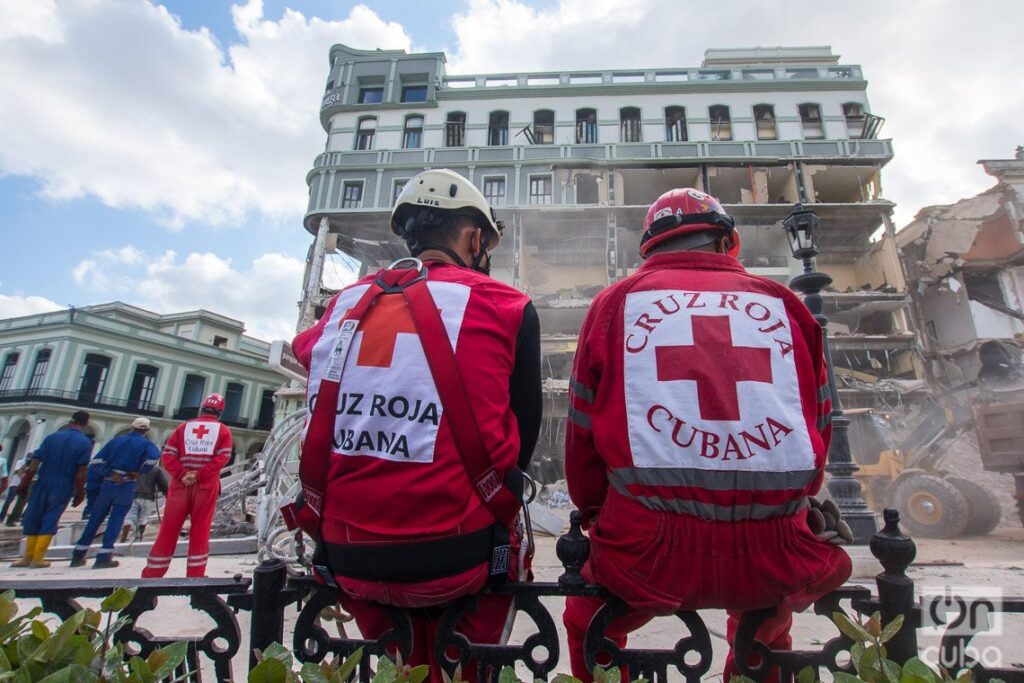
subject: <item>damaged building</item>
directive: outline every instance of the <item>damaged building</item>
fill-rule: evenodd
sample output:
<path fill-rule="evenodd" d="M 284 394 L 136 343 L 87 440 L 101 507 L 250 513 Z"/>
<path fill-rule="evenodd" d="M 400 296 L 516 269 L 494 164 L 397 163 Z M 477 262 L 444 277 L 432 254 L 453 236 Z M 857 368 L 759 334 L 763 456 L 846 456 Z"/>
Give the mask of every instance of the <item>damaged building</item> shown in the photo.
<path fill-rule="evenodd" d="M 315 322 L 333 292 L 323 286 L 324 263 L 339 254 L 363 274 L 407 253 L 389 231 L 389 210 L 405 182 L 423 169 L 447 166 L 477 185 L 506 224 L 505 238 L 494 256 L 493 275 L 531 295 L 540 315 L 543 334 L 546 421 L 538 452 L 542 480 L 560 473 L 569 374 L 579 327 L 595 293 L 639 267 L 638 245 L 646 209 L 661 193 L 676 187 L 696 187 L 717 197 L 736 221 L 744 246 L 739 258 L 750 271 L 784 282 L 800 271 L 790 252 L 782 222 L 797 201 L 811 205 L 821 219 L 823 234 L 819 267 L 835 279 L 825 298 L 840 393 L 848 406 L 871 406 L 882 400 L 893 402 L 921 389 L 920 368 L 902 269 L 893 240 L 872 240 L 872 235 L 895 233 L 890 218 L 893 204 L 883 198 L 879 173 L 893 155 L 891 141 L 878 137 L 884 119 L 871 113 L 861 67 L 841 64 L 829 47 L 767 48 L 708 50 L 700 67 L 446 75 L 444 54 L 355 49 L 334 45 L 320 115 L 327 142 L 307 176 L 310 197 L 304 225 L 314 238 L 306 271 L 300 329 Z"/>
<path fill-rule="evenodd" d="M 979 161 L 985 172 L 996 179 L 996 185 L 980 194 L 949 205 L 927 207 L 919 212 L 913 221 L 895 236 L 904 260 L 912 298 L 923 322 L 922 335 L 926 356 L 939 384 L 953 388 L 975 380 L 981 365 L 978 350 L 986 341 L 998 341 L 1018 349 L 1024 346 L 1024 191 L 1024 148 L 1017 147 L 1016 159 Z"/>

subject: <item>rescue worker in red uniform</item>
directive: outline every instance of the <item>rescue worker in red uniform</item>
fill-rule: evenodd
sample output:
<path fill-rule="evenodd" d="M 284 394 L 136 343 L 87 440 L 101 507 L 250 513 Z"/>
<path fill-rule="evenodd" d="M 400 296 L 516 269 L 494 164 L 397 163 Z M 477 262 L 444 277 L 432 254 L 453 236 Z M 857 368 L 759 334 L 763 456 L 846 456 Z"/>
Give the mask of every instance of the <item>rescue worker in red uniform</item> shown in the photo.
<path fill-rule="evenodd" d="M 309 372 L 307 395 L 310 412 L 300 468 L 319 458 L 328 459 L 322 505 L 313 534 L 319 537 L 314 564 L 324 582 L 339 586 L 339 603 L 353 615 L 364 637 L 376 638 L 393 626 L 378 602 L 413 609 L 413 646 L 409 663 L 435 663 L 433 640 L 442 603 L 480 590 L 489 581 L 520 577 L 526 550 L 507 519 L 499 521 L 470 476 L 463 443 L 476 432 L 494 479 L 512 497 L 515 515 L 521 505 L 523 478 L 539 433 L 541 413 L 540 345 L 539 318 L 527 296 L 489 276 L 490 251 L 498 246 L 502 227 L 479 190 L 465 178 L 447 169 L 425 171 L 408 182 L 395 203 L 391 228 L 422 262 L 427 298 L 424 310 L 396 290 L 377 295 L 356 324 L 351 321 L 382 279 L 403 273 L 396 267 L 367 276 L 334 296 L 318 324 L 296 336 L 292 349 Z M 509 598 L 484 595 L 457 628 L 473 642 L 498 643 L 509 609 Z M 318 422 L 318 397 L 328 395 L 327 380 L 346 328 L 354 332 L 339 363 L 336 406 L 323 405 L 328 421 Z M 449 406 L 447 381 L 460 385 L 468 400 L 465 411 Z M 454 351 L 453 362 L 441 375 L 431 367 L 443 347 Z M 437 323 L 436 336 L 425 335 L 421 315 Z M 301 468 L 306 506 L 321 493 L 311 492 Z M 440 681 L 440 667 L 433 666 L 432 675 Z M 472 677 L 473 665 L 462 667 Z"/>
<path fill-rule="evenodd" d="M 591 550 L 583 575 L 624 600 L 631 612 L 610 624 L 606 634 L 624 647 L 627 634 L 656 616 L 700 608 L 726 608 L 730 646 L 743 612 L 777 605 L 777 616 L 760 627 L 757 638 L 773 649 L 789 649 L 792 614 L 843 584 L 852 571 L 850 557 L 836 545 L 853 537 L 831 502 L 826 516 L 807 502 L 821 487 L 831 430 L 829 394 L 821 328 L 800 299 L 782 284 L 746 272 L 738 260 L 739 239 L 732 220 L 714 198 L 694 189 L 676 189 L 662 195 L 648 210 L 639 254 L 646 260 L 637 272 L 598 294 L 582 325 L 571 381 L 565 464 L 568 491 L 589 532 Z M 591 680 L 583 650 L 584 634 L 602 599 L 569 597 L 564 614 L 573 676 Z M 724 681 L 738 673 L 730 651 Z"/>
<path fill-rule="evenodd" d="M 232 435 L 230 429 L 218 420 L 226 404 L 222 395 L 214 393 L 204 399 L 199 416 L 178 426 L 167 441 L 161 455 L 161 464 L 171 481 L 159 530 L 142 573 L 142 578 L 161 578 L 168 571 L 185 518 L 191 519 L 189 535 L 186 577 L 204 577 L 208 558 L 210 530 L 220 488 L 220 471 L 230 460 L 232 448 Z"/>

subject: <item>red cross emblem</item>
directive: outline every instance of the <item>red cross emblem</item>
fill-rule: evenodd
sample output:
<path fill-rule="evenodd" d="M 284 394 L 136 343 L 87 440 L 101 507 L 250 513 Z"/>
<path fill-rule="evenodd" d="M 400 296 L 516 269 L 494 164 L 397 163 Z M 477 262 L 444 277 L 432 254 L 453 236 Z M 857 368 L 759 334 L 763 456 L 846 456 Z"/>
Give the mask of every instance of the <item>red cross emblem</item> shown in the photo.
<path fill-rule="evenodd" d="M 207 434 L 211 431 L 204 425 L 200 425 L 192 429 L 194 435 L 201 440 Z"/>
<path fill-rule="evenodd" d="M 692 316 L 693 345 L 655 347 L 658 381 L 696 380 L 700 415 L 703 420 L 739 421 L 738 381 L 751 381 L 772 383 L 771 349 L 735 346 L 732 341 L 729 316 Z"/>
<path fill-rule="evenodd" d="M 382 295 L 375 300 L 360 326 L 363 335 L 357 359 L 357 365 L 367 367 L 391 368 L 394 351 L 398 333 L 416 334 L 414 322 L 402 295 Z"/>

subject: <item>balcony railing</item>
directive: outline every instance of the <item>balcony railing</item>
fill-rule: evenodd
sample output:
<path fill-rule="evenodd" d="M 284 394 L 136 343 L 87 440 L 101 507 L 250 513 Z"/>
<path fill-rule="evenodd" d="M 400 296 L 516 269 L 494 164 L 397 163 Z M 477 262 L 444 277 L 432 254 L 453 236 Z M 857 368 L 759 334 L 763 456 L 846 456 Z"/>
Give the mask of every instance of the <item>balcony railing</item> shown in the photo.
<path fill-rule="evenodd" d="M 76 391 L 66 391 L 51 389 L 15 389 L 0 391 L 0 403 L 20 403 L 24 402 L 41 403 L 52 403 L 104 410 L 108 410 L 155 417 L 163 417 L 165 406 L 146 401 L 119 399 L 110 398 Z"/>

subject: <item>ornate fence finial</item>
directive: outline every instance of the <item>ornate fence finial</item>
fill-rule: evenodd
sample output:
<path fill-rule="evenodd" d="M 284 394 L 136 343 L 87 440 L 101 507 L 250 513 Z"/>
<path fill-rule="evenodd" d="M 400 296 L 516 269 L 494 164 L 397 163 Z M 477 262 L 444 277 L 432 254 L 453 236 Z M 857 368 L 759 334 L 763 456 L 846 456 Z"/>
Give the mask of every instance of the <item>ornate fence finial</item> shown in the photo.
<path fill-rule="evenodd" d="M 589 540 L 581 531 L 581 513 L 577 510 L 573 510 L 570 515 L 570 528 L 568 532 L 560 537 L 556 544 L 556 554 L 566 570 L 558 579 L 559 585 L 563 588 L 577 588 L 583 586 L 586 582 L 580 571 L 589 556 Z"/>
<path fill-rule="evenodd" d="M 912 539 L 902 533 L 899 527 L 900 516 L 897 510 L 890 508 L 886 508 L 883 513 L 884 527 L 873 536 L 870 542 L 870 550 L 883 566 L 887 573 L 902 576 L 916 557 L 916 545 Z"/>

